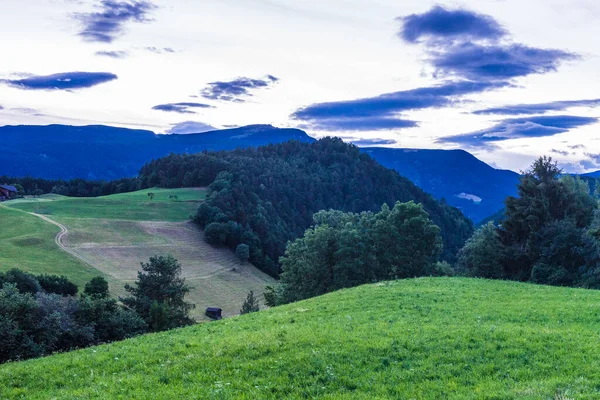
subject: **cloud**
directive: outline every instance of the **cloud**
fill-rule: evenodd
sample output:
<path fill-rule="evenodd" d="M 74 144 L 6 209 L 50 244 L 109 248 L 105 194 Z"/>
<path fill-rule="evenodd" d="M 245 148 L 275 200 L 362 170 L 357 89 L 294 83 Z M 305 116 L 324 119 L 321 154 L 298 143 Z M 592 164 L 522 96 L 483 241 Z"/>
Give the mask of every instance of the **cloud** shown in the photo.
<path fill-rule="evenodd" d="M 462 96 L 469 94 L 482 92 L 508 86 L 507 82 L 476 82 L 462 81 L 460 82 L 447 82 L 437 86 L 420 88 L 379 95 L 374 97 L 346 101 L 319 103 L 302 108 L 292 114 L 291 118 L 302 122 L 311 128 L 321 130 L 378 130 L 398 128 L 405 128 L 417 126 L 417 122 L 398 118 L 400 112 L 415 110 L 450 106 Z"/>
<path fill-rule="evenodd" d="M 96 42 L 111 43 L 125 32 L 125 24 L 132 22 L 142 23 L 150 21 L 148 14 L 157 7 L 149 1 L 141 0 L 124 1 L 106 0 L 101 0 L 98 12 L 76 14 L 75 18 L 83 24 L 83 29 L 79 34 L 85 41 Z"/>
<path fill-rule="evenodd" d="M 600 99 L 588 99 L 586 100 L 554 101 L 554 102 L 531 104 L 527 104 L 509 105 L 500 107 L 483 109 L 473 112 L 473 114 L 482 115 L 519 115 L 542 114 L 552 111 L 564 111 L 573 107 L 593 107 L 600 106 Z"/>
<path fill-rule="evenodd" d="M 1 104 L 0 106 L 0 110 L 4 110 L 4 108 Z"/>
<path fill-rule="evenodd" d="M 111 58 L 121 59 L 125 58 L 129 56 L 129 53 L 126 51 L 97 51 L 95 54 L 98 56 L 110 57 Z"/>
<path fill-rule="evenodd" d="M 174 53 L 176 52 L 173 48 L 167 47 L 162 48 L 152 47 L 145 47 L 144 49 L 151 52 L 159 54 L 168 53 Z"/>
<path fill-rule="evenodd" d="M 19 79 L 10 79 L 0 80 L 0 82 L 20 89 L 29 90 L 71 90 L 91 87 L 114 80 L 118 79 L 117 75 L 105 72 L 69 72 L 43 76 L 30 76 Z"/>
<path fill-rule="evenodd" d="M 559 150 L 555 149 L 551 149 L 551 152 L 557 154 L 564 156 L 568 156 L 570 153 L 567 151 Z"/>
<path fill-rule="evenodd" d="M 165 132 L 171 134 L 185 134 L 200 133 L 204 132 L 213 131 L 218 129 L 210 125 L 201 122 L 188 121 L 174 124 L 173 124 L 171 128 Z"/>
<path fill-rule="evenodd" d="M 558 49 L 542 49 L 510 42 L 510 34 L 492 17 L 462 9 L 450 10 L 437 6 L 427 12 L 398 18 L 401 23 L 399 37 L 408 43 L 420 43 L 424 45 L 428 56 L 427 60 L 434 68 L 435 76 L 442 76 L 473 80 L 503 80 L 535 74 L 540 74 L 555 71 L 562 62 L 579 59 L 579 55 Z"/>
<path fill-rule="evenodd" d="M 399 35 L 404 41 L 415 43 L 422 39 L 436 41 L 434 42 L 456 40 L 491 39 L 496 40 L 506 35 L 506 30 L 493 18 L 489 16 L 462 9 L 452 10 L 448 10 L 440 6 L 435 6 L 428 12 L 421 14 L 414 14 L 404 17 L 397 18 L 402 22 L 402 28 Z"/>
<path fill-rule="evenodd" d="M 390 145 L 395 144 L 398 142 L 396 140 L 390 139 L 357 139 L 355 140 L 350 140 L 350 142 L 358 146 L 367 146 L 386 145 Z"/>
<path fill-rule="evenodd" d="M 268 75 L 263 79 L 253 79 L 245 77 L 238 78 L 231 81 L 218 81 L 209 83 L 200 93 L 202 97 L 209 99 L 233 102 L 244 102 L 246 97 L 252 96 L 252 90 L 270 87 L 279 81 L 279 79 L 272 75 Z"/>
<path fill-rule="evenodd" d="M 567 146 L 571 149 L 584 149 L 586 148 L 585 145 L 581 144 L 576 144 L 578 145 L 573 145 Z"/>
<path fill-rule="evenodd" d="M 157 105 L 151 108 L 154 110 L 156 110 L 168 112 L 172 112 L 184 114 L 196 114 L 195 111 L 190 110 L 190 108 L 215 108 L 212 106 L 207 104 L 191 102 L 181 102 L 179 103 L 172 103 Z"/>
<path fill-rule="evenodd" d="M 560 50 L 550 49 L 540 49 L 518 44 L 488 46 L 468 42 L 454 45 L 430 52 L 430 61 L 434 67 L 437 75 L 446 76 L 454 76 L 474 80 L 502 80 L 535 74 L 541 74 L 556 71 L 561 62 L 578 59 L 578 55 Z"/>
<path fill-rule="evenodd" d="M 598 118 L 564 115 L 558 116 L 535 116 L 527 118 L 517 118 L 502 120 L 490 128 L 471 133 L 449 136 L 437 140 L 441 143 L 449 143 L 460 144 L 471 147 L 488 147 L 491 142 L 499 142 L 512 139 L 542 137 L 551 136 L 565 132 L 578 127 L 592 124 L 598 122 Z"/>

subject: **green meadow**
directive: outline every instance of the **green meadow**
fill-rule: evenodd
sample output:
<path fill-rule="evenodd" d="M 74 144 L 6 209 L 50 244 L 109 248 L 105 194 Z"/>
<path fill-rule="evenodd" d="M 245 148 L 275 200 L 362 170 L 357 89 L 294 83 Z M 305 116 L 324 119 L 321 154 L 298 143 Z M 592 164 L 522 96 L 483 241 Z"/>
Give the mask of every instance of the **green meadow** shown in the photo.
<path fill-rule="evenodd" d="M 44 358 L 0 366 L 0 397 L 10 399 L 303 399 L 320 397 L 330 399 L 600 399 L 600 291 L 541 286 L 513 282 L 455 278 L 421 278 L 363 286 L 256 313 L 158 334 L 152 334 L 125 341 Z"/>
<path fill-rule="evenodd" d="M 66 275 L 81 288 L 92 278 L 103 273 L 91 267 L 59 248 L 55 242 L 55 235 L 61 231 L 58 227 L 39 218 L 21 211 L 0 206 L 0 271 L 6 271 L 13 268 L 17 268 L 37 274 L 45 273 Z"/>
<path fill-rule="evenodd" d="M 59 219 L 64 217 L 81 218 L 110 219 L 145 221 L 184 221 L 196 212 L 199 202 L 205 198 L 205 190 L 192 188 L 180 189 L 164 189 L 154 188 L 134 192 L 90 198 L 76 198 L 53 195 L 41 196 L 37 198 L 18 200 L 6 203 L 7 206 L 29 212 L 46 215 L 50 217 Z M 154 193 L 154 198 L 150 198 L 147 193 Z M 176 199 L 170 196 L 177 196 Z"/>

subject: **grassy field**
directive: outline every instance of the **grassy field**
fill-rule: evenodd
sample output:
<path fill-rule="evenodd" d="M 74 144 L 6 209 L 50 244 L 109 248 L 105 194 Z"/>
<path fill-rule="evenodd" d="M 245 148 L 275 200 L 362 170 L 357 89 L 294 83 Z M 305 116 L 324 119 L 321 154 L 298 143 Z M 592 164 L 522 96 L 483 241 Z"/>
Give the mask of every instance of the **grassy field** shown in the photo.
<path fill-rule="evenodd" d="M 452 278 L 423 278 L 371 285 L 341 291 L 310 300 L 230 319 L 45 358 L 0 366 L 0 398 L 55 399 L 274 399 L 291 398 L 372 399 L 600 399 L 600 347 L 598 343 L 600 329 L 600 291 L 550 287 L 510 282 Z"/>
<path fill-rule="evenodd" d="M 199 202 L 205 198 L 205 189 L 188 188 L 184 189 L 162 189 L 154 188 L 140 191 L 92 198 L 75 198 L 53 195 L 47 195 L 36 198 L 32 198 L 13 201 L 6 203 L 11 207 L 30 212 L 47 215 L 56 218 L 95 218 L 146 221 L 184 221 L 196 212 Z M 151 201 L 148 195 L 150 191 L 156 196 Z M 178 196 L 177 200 L 172 199 L 168 196 Z"/>
<path fill-rule="evenodd" d="M 63 225 L 68 231 L 61 239 L 61 244 L 76 257 L 84 261 L 74 270 L 44 264 L 44 248 L 39 249 L 34 253 L 8 254 L 7 259 L 18 256 L 36 262 L 29 268 L 33 273 L 45 267 L 44 272 L 62 273 L 76 281 L 81 288 L 83 282 L 78 275 L 82 269 L 105 275 L 109 281 L 111 292 L 115 297 L 125 295 L 124 284 L 135 282 L 141 261 L 147 262 L 150 256 L 172 254 L 182 265 L 182 274 L 192 288 L 186 300 L 197 305 L 191 316 L 203 320 L 205 307 L 221 307 L 226 316 L 237 315 L 248 292 L 252 290 L 258 295 L 262 294 L 265 286 L 276 281 L 251 265 L 242 265 L 230 250 L 215 248 L 206 244 L 201 230 L 188 220 L 189 214 L 194 214 L 205 195 L 204 189 L 155 189 L 95 198 L 74 198 L 52 195 L 6 202 L 5 205 L 14 208 L 13 213 L 44 226 L 52 232 L 47 234 L 48 246 L 59 255 L 63 252 L 53 242 L 58 228 L 24 212 L 41 214 Z M 154 199 L 149 201 L 148 192 L 155 193 Z M 0 242 L 0 258 L 5 249 Z M 168 198 L 177 195 L 177 201 Z M 24 227 L 26 233 L 30 228 Z"/>
<path fill-rule="evenodd" d="M 92 278 L 103 274 L 60 249 L 55 242 L 55 236 L 61 229 L 34 216 L 25 213 L 0 206 L 0 271 L 5 271 L 15 267 L 38 274 L 42 273 L 63 274 L 67 276 L 81 288 Z"/>

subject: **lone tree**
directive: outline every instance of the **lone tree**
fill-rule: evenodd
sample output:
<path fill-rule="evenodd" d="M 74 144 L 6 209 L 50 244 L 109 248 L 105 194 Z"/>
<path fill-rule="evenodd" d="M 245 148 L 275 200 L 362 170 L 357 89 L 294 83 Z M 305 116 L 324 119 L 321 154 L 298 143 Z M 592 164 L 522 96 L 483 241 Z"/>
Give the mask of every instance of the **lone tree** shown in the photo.
<path fill-rule="evenodd" d="M 260 311 L 258 300 L 258 299 L 255 298 L 253 291 L 250 291 L 247 297 L 242 306 L 242 309 L 240 310 L 240 314 L 246 314 Z"/>
<path fill-rule="evenodd" d="M 150 192 L 147 194 L 151 201 L 154 199 L 155 195 L 153 192 Z"/>
<path fill-rule="evenodd" d="M 91 279 L 85 286 L 84 290 L 84 294 L 85 294 L 93 298 L 101 299 L 109 297 L 109 288 L 108 283 L 103 277 L 99 276 Z"/>
<path fill-rule="evenodd" d="M 244 264 L 249 260 L 250 254 L 249 246 L 246 244 L 241 243 L 237 247 L 235 253 L 238 258 L 242 264 Z"/>
<path fill-rule="evenodd" d="M 181 266 L 173 256 L 151 256 L 149 263 L 141 263 L 142 271 L 138 272 L 138 279 L 133 286 L 126 284 L 125 289 L 132 296 L 128 298 L 122 299 L 123 303 L 135 310 L 145 321 L 151 330 L 156 332 L 193 324 L 193 320 L 189 316 L 189 311 L 195 306 L 184 301 L 185 295 L 190 291 L 190 287 L 185 284 L 185 279 L 181 278 Z"/>

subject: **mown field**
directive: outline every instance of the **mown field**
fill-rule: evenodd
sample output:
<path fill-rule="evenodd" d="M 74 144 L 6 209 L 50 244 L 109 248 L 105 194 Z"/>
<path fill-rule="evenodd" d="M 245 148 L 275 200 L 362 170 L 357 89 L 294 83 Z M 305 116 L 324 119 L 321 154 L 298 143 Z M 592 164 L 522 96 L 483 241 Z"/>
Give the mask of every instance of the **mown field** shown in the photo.
<path fill-rule="evenodd" d="M 60 249 L 55 242 L 55 236 L 60 231 L 58 227 L 21 211 L 7 208 L 0 205 L 0 271 L 6 271 L 13 268 L 17 268 L 37 274 L 46 273 L 66 275 L 81 288 L 93 277 L 102 275 L 102 273 Z"/>
<path fill-rule="evenodd" d="M 70 217 L 79 218 L 95 218 L 129 220 L 150 221 L 185 221 L 197 211 L 198 202 L 205 198 L 205 190 L 192 188 L 182 189 L 162 189 L 154 188 L 140 191 L 93 198 L 72 198 L 54 195 L 49 195 L 33 198 L 13 201 L 5 203 L 11 207 L 29 212 L 46 215 L 58 218 Z M 147 196 L 150 192 L 156 194 L 152 200 Z M 168 196 L 177 196 L 176 200 Z"/>
<path fill-rule="evenodd" d="M 540 286 L 512 282 L 454 278 L 422 278 L 364 286 L 333 293 L 313 299 L 243 316 L 45 358 L 0 366 L 0 397 L 36 399 L 272 399 L 295 398 L 359 399 L 600 399 L 600 291 Z"/>
<path fill-rule="evenodd" d="M 273 279 L 250 264 L 242 265 L 230 250 L 215 248 L 205 243 L 202 230 L 189 221 L 189 216 L 195 213 L 206 192 L 202 189 L 160 189 L 154 188 L 136 192 L 93 198 L 72 198 L 55 195 L 49 195 L 7 202 L 3 205 L 13 208 L 12 213 L 31 221 L 47 230 L 48 246 L 30 254 L 17 249 L 7 258 L 22 257 L 34 262 L 27 270 L 59 273 L 71 278 L 81 287 L 88 281 L 89 274 L 79 278 L 83 271 L 90 271 L 93 275 L 105 275 L 109 281 L 111 292 L 115 297 L 126 295 L 124 285 L 135 281 L 142 261 L 147 262 L 151 256 L 172 254 L 182 265 L 182 275 L 192 288 L 186 300 L 197 305 L 191 315 L 197 319 L 204 319 L 205 307 L 221 307 L 226 316 L 237 315 L 248 292 L 252 290 L 258 295 L 262 294 L 266 285 L 274 283 Z M 52 249 L 57 255 L 74 259 L 56 246 L 54 238 L 59 228 L 27 213 L 40 214 L 65 226 L 69 232 L 60 239 L 66 249 L 85 263 L 78 261 L 74 268 L 58 267 L 52 263 L 44 264 L 45 249 Z M 24 233 L 32 233 L 30 227 L 23 226 Z M 0 241 L 0 260 L 4 248 Z M 151 201 L 148 192 L 155 193 Z"/>

